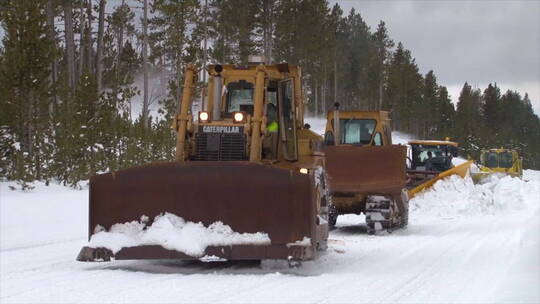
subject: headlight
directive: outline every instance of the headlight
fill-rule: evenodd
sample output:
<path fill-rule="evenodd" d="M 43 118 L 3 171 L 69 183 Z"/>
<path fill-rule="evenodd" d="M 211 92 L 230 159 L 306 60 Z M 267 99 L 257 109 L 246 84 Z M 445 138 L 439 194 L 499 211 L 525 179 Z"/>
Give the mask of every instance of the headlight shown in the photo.
<path fill-rule="evenodd" d="M 202 112 L 199 112 L 199 121 L 202 122 L 207 122 L 209 118 L 209 116 L 208 112 L 204 111 L 200 111 Z"/>
<path fill-rule="evenodd" d="M 241 112 L 235 112 L 233 116 L 234 121 L 237 122 L 243 122 L 244 120 L 244 114 Z"/>
<path fill-rule="evenodd" d="M 306 168 L 300 168 L 299 172 L 302 174 L 308 174 L 309 172 L 310 171 Z"/>

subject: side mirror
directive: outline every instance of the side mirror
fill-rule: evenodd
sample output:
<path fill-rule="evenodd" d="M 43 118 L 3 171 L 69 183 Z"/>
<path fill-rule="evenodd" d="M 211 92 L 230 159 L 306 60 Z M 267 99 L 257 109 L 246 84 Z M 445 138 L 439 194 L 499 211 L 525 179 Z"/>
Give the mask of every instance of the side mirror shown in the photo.
<path fill-rule="evenodd" d="M 305 122 L 304 128 L 309 130 L 311 128 L 310 124 L 306 123 Z"/>
<path fill-rule="evenodd" d="M 325 133 L 324 140 L 324 144 L 330 146 L 331 146 L 335 145 L 335 141 L 334 134 L 332 132 L 328 131 Z"/>

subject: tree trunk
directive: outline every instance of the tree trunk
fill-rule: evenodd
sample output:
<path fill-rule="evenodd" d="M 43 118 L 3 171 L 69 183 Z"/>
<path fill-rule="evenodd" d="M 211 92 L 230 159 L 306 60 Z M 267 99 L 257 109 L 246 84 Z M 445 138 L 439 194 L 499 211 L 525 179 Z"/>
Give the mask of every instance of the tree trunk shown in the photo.
<path fill-rule="evenodd" d="M 124 31 L 123 24 L 121 24 L 119 31 L 119 33 L 117 33 L 117 54 L 116 63 L 115 74 L 114 95 L 115 105 L 117 105 L 118 99 L 117 101 L 119 82 L 119 73 L 121 60 L 123 44 L 123 35 Z M 125 0 L 122 0 L 122 8 L 125 4 Z"/>
<path fill-rule="evenodd" d="M 92 11 L 92 2 L 91 0 L 87 0 L 87 19 L 88 17 L 86 32 L 86 38 L 85 42 L 86 46 L 86 67 L 88 71 L 89 74 L 92 74 L 93 70 L 93 60 L 92 33 L 92 18 L 93 20 Z"/>
<path fill-rule="evenodd" d="M 85 55 L 84 38 L 86 31 L 86 19 L 84 15 L 84 11 L 82 7 L 81 6 L 79 10 L 80 16 L 80 28 L 79 49 L 79 55 L 78 74 L 78 78 L 79 80 L 82 75 L 84 70 L 84 59 Z"/>
<path fill-rule="evenodd" d="M 274 0 L 264 0 L 263 3 L 263 45 L 263 49 L 265 60 L 267 64 L 271 64 L 273 60 L 272 60 L 273 24 L 273 5 Z"/>
<path fill-rule="evenodd" d="M 102 89 L 102 73 L 103 65 L 102 61 L 103 53 L 103 42 L 105 14 L 106 0 L 100 0 L 99 9 L 99 19 L 97 43 L 97 50 L 95 68 L 96 66 L 96 75 L 97 89 L 99 95 Z"/>
<path fill-rule="evenodd" d="M 52 99 L 49 105 L 49 114 L 51 117 L 55 110 L 57 103 L 56 89 L 57 75 L 57 61 L 54 57 L 51 64 L 51 71 L 49 77 L 49 81 L 52 87 Z M 56 48 L 56 44 L 55 40 L 56 36 L 54 22 L 54 7 L 53 0 L 47 0 L 46 12 L 47 16 L 48 38 L 53 42 L 54 48 Z"/>
<path fill-rule="evenodd" d="M 73 24 L 72 5 L 71 0 L 66 0 L 64 3 L 65 29 L 66 50 L 68 85 L 72 93 L 75 88 L 76 86 L 75 67 L 75 52 L 73 28 Z"/>
<path fill-rule="evenodd" d="M 334 59 L 334 105 L 337 101 L 338 103 L 337 96 L 338 89 L 337 84 L 337 72 L 338 74 L 337 67 L 337 61 L 335 57 Z"/>
<path fill-rule="evenodd" d="M 207 60 L 207 55 L 208 51 L 207 51 L 208 29 L 207 19 L 208 15 L 208 0 L 205 0 L 204 11 L 204 29 L 203 52 L 203 66 L 202 79 L 203 85 L 201 89 L 201 100 L 200 111 L 205 110 L 206 87 L 206 78 L 207 74 L 206 70 Z"/>
<path fill-rule="evenodd" d="M 318 114 L 319 93 L 319 87 L 318 82 L 319 81 L 315 80 L 314 91 L 314 113 L 313 113 L 316 118 Z"/>
<path fill-rule="evenodd" d="M 26 119 L 27 125 L 26 124 L 27 138 L 26 136 L 27 144 L 26 142 L 27 147 L 27 151 L 30 157 L 34 156 L 33 155 L 33 122 L 34 100 L 33 96 L 31 92 L 27 93 L 29 94 L 24 94 L 28 96 L 27 103 L 27 115 Z"/>
<path fill-rule="evenodd" d="M 149 99 L 148 101 L 149 96 L 148 73 L 148 56 L 147 51 L 148 43 L 147 28 L 148 0 L 144 0 L 143 26 L 143 49 L 142 47 L 143 54 L 143 65 L 144 87 L 143 98 L 142 119 L 143 127 L 148 128 L 148 115 Z"/>
<path fill-rule="evenodd" d="M 322 81 L 321 96 L 321 114 L 325 115 L 327 107 L 327 103 L 326 99 L 327 93 L 327 66 L 328 65 L 324 64 Z"/>
<path fill-rule="evenodd" d="M 381 78 L 379 82 L 379 104 L 378 109 L 381 110 L 382 110 L 383 100 L 383 80 L 381 75 Z"/>

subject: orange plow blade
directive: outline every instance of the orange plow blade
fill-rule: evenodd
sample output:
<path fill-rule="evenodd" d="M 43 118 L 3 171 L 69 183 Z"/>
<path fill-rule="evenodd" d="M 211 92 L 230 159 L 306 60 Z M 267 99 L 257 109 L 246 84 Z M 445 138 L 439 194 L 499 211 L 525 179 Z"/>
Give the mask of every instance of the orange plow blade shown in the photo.
<path fill-rule="evenodd" d="M 113 225 L 136 221 L 145 215 L 150 221 L 145 225 L 150 226 L 153 219 L 161 214 L 169 213 L 179 217 L 188 222 L 200 223 L 206 228 L 217 222 L 221 222 L 240 235 L 261 233 L 267 235 L 269 242 L 262 244 L 239 243 L 229 244 L 209 244 L 202 254 L 195 255 L 166 247 L 162 244 L 147 243 L 135 246 L 126 246 L 114 252 L 109 248 L 91 246 L 83 247 L 78 257 L 79 261 L 89 261 L 117 259 L 200 259 L 206 255 L 223 260 L 250 260 L 273 259 L 306 260 L 314 258 L 317 242 L 325 240 L 327 236 L 317 223 L 317 205 L 314 190 L 314 178 L 309 175 L 247 162 L 200 162 L 176 163 L 153 164 L 95 176 L 90 180 L 89 223 L 89 240 L 95 234 L 97 227 L 103 227 L 107 233 Z"/>
<path fill-rule="evenodd" d="M 344 146 L 331 146 L 325 147 L 324 151 L 326 156 L 326 168 L 329 179 L 331 192 L 352 193 L 379 194 L 383 195 L 388 194 L 400 195 L 401 191 L 405 186 L 406 182 L 406 170 L 405 165 L 406 151 L 406 147 L 399 145 L 379 146 L 359 147 L 342 145 Z"/>

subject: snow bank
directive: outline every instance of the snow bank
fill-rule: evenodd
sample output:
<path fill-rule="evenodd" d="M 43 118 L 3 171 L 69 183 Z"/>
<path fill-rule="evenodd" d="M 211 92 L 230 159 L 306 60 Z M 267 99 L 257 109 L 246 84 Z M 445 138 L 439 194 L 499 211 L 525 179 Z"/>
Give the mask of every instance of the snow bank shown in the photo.
<path fill-rule="evenodd" d="M 191 256 L 202 257 L 207 246 L 244 245 L 244 244 L 265 245 L 270 245 L 270 239 L 266 233 L 259 232 L 255 233 L 238 233 L 233 231 L 230 226 L 224 224 L 218 221 L 206 227 L 201 223 L 195 223 L 187 221 L 180 217 L 170 213 L 165 213 L 155 217 L 151 226 L 147 225 L 148 217 L 142 216 L 140 221 L 134 221 L 121 224 L 116 224 L 111 227 L 110 231 L 105 231 L 102 227 L 98 225 L 89 242 L 89 246 L 93 248 L 102 247 L 110 249 L 114 253 L 116 253 L 125 247 L 130 247 L 144 245 L 160 245 L 167 249 L 179 251 Z"/>
<path fill-rule="evenodd" d="M 529 206 L 538 206 L 540 198 L 540 180 L 535 180 L 527 181 L 507 176 L 503 176 L 493 175 L 489 177 L 481 184 L 474 184 L 472 180 L 469 176 L 463 179 L 458 176 L 454 175 L 437 182 L 432 188 L 421 193 L 410 201 L 411 212 L 422 216 L 426 215 L 447 217 L 448 216 L 486 214 L 492 214 L 504 211 L 517 210 L 523 209 Z"/>

